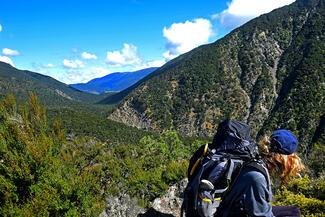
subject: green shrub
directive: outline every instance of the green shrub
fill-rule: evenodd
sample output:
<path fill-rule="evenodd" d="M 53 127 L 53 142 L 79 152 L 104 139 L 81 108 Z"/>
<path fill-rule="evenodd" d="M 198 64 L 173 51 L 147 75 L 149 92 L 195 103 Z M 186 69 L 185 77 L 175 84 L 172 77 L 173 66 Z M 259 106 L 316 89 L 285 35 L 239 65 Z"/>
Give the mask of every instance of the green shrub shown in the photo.
<path fill-rule="evenodd" d="M 45 110 L 38 102 L 36 95 L 30 94 L 29 101 L 27 105 L 18 108 L 13 96 L 9 95 L 0 104 L 0 216 L 93 216 L 97 215 L 102 211 L 104 204 L 104 198 L 102 192 L 100 168 L 102 164 L 99 159 L 101 155 L 101 145 L 98 141 L 93 142 L 89 139 L 69 141 L 66 141 L 58 122 L 53 128 L 48 127 Z"/>
<path fill-rule="evenodd" d="M 325 144 L 315 144 L 313 147 L 312 151 L 309 156 L 308 164 L 312 171 L 315 175 L 319 175 L 323 172 L 325 171 Z"/>
<path fill-rule="evenodd" d="M 169 184 L 178 182 L 180 180 L 186 176 L 186 172 L 188 167 L 188 162 L 184 160 L 180 161 L 173 161 L 167 165 L 167 166 L 165 170 L 162 175 L 163 180 L 167 183 Z"/>
<path fill-rule="evenodd" d="M 304 177 L 302 178 L 294 179 L 289 182 L 284 189 L 278 190 L 274 197 L 275 201 L 272 205 L 280 206 L 293 205 L 299 207 L 303 216 L 325 216 L 325 203 L 324 199 L 325 187 L 324 176 L 316 179 L 311 179 L 308 177 Z"/>

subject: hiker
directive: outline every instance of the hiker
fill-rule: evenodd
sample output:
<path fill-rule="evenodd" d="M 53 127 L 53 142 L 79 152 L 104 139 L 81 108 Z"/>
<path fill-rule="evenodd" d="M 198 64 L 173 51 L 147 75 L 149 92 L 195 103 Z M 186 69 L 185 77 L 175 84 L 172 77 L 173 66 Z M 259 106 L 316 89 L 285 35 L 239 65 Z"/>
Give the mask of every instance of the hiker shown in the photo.
<path fill-rule="evenodd" d="M 272 198 L 272 193 L 268 185 L 266 177 L 259 171 L 251 167 L 243 168 L 233 186 L 227 194 L 217 215 L 221 217 L 238 216 L 264 216 L 268 217 L 279 216 L 300 216 L 300 212 L 297 207 L 289 206 L 280 206 L 272 207 L 269 203 Z M 270 138 L 266 136 L 258 143 L 260 154 L 267 167 L 269 172 L 275 177 L 279 177 L 281 186 L 287 183 L 287 182 L 290 177 L 298 175 L 304 168 L 300 158 L 294 153 L 297 148 L 298 142 L 295 136 L 288 130 L 277 130 L 272 133 Z"/>
<path fill-rule="evenodd" d="M 250 139 L 250 129 L 248 125 L 238 121 L 227 120 L 220 123 L 212 143 L 201 147 L 195 152 L 190 161 L 188 172 L 188 176 L 189 182 L 184 193 L 184 201 L 182 207 L 182 216 L 184 211 L 187 217 L 211 217 L 216 216 L 220 217 L 237 216 L 264 216 L 268 217 L 279 216 L 300 216 L 299 210 L 295 207 L 272 207 L 269 203 L 272 198 L 271 185 L 269 177 L 268 168 L 272 173 L 277 172 L 281 178 L 281 184 L 285 183 L 290 175 L 295 175 L 303 169 L 300 159 L 296 154 L 293 154 L 297 147 L 298 142 L 291 132 L 286 130 L 280 130 L 274 131 L 270 139 L 265 136 L 259 144 L 260 154 L 257 145 Z"/>

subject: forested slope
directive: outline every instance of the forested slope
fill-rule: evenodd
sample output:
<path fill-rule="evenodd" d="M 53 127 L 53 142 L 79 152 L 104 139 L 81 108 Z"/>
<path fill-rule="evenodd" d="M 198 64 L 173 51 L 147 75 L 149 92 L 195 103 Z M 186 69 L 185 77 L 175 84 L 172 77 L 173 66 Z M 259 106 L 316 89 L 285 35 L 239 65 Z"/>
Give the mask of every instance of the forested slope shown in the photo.
<path fill-rule="evenodd" d="M 306 153 L 314 142 L 319 143 L 324 137 L 324 121 L 320 121 L 325 113 L 324 99 L 325 95 L 324 77 L 325 25 L 324 0 L 298 0 L 292 4 L 263 15 L 251 21 L 214 43 L 199 47 L 173 60 L 130 88 L 117 95 L 107 98 L 105 102 L 115 102 L 125 96 L 119 107 L 108 118 L 136 127 L 150 130 L 163 131 L 167 129 L 175 129 L 184 135 L 195 136 L 212 136 L 216 129 L 218 123 L 225 118 L 232 118 L 244 121 L 251 125 L 255 135 L 260 135 L 277 128 L 287 128 L 297 134 L 302 144 L 301 151 Z"/>

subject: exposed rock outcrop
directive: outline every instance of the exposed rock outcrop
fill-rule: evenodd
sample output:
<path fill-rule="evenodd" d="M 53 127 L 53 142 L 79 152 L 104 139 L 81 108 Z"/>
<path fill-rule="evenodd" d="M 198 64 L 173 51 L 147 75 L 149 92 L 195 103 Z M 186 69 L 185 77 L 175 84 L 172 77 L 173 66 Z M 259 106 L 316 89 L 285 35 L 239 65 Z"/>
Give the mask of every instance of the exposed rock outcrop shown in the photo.
<path fill-rule="evenodd" d="M 171 214 L 176 217 L 180 217 L 180 212 L 183 199 L 183 193 L 185 188 L 187 184 L 187 180 L 184 179 L 179 183 L 170 187 L 166 194 L 163 197 L 155 199 L 152 205 L 152 208 L 162 213 L 169 214 Z"/>
<path fill-rule="evenodd" d="M 129 195 L 124 194 L 114 197 L 112 196 L 107 198 L 107 208 L 101 213 L 99 217 L 180 217 L 180 211 L 182 202 L 183 192 L 185 188 L 187 183 L 186 178 L 179 183 L 174 185 L 169 188 L 165 195 L 160 198 L 155 199 L 152 204 L 152 208 L 148 209 L 141 208 L 137 203 L 136 199 L 132 199 Z"/>
<path fill-rule="evenodd" d="M 130 198 L 130 196 L 126 194 L 121 194 L 118 196 L 111 196 L 106 199 L 107 205 L 106 209 L 101 213 L 99 217 L 137 217 L 140 213 L 145 213 L 145 209 L 144 209 L 137 205 L 137 200 L 135 199 Z"/>

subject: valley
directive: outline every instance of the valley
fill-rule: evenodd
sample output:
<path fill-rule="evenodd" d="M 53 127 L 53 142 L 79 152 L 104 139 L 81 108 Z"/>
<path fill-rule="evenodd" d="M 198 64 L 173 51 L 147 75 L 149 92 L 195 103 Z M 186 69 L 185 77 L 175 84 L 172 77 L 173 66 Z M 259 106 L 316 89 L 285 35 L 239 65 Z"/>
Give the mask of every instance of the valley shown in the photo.
<path fill-rule="evenodd" d="M 300 208 L 303 216 L 324 216 L 325 210 L 325 73 L 325 0 L 297 0 L 291 4 L 262 15 L 233 30 L 217 41 L 199 46 L 172 59 L 160 67 L 149 67 L 147 63 L 142 70 L 120 73 L 111 73 L 84 83 L 66 84 L 51 77 L 27 70 L 21 70 L 7 63 L 0 62 L 0 216 L 81 216 L 120 217 L 128 215 L 132 217 L 169 216 L 179 216 L 179 209 L 186 180 L 189 160 L 194 152 L 203 145 L 211 142 L 220 122 L 226 119 L 235 119 L 247 123 L 252 128 L 252 139 L 256 142 L 276 129 L 289 129 L 299 139 L 298 152 L 307 168 L 300 177 L 290 180 L 282 190 L 276 180 L 273 184 L 274 196 L 273 206 L 295 205 Z M 106 58 L 113 55 L 122 64 L 128 64 L 134 53 L 124 51 L 106 52 Z M 98 57 L 87 54 L 88 61 L 95 61 Z"/>

